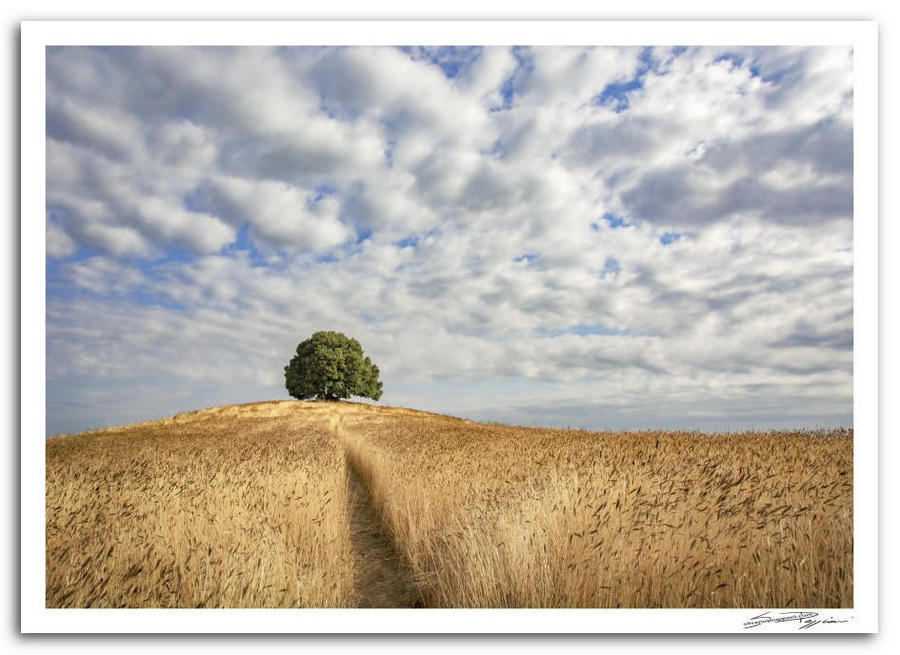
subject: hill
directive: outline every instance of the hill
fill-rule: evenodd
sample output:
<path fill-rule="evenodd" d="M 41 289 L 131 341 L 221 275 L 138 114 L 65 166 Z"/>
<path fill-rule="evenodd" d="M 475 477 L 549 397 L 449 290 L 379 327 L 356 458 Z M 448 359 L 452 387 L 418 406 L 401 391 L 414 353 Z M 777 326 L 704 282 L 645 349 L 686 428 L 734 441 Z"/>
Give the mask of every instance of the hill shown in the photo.
<path fill-rule="evenodd" d="M 852 431 L 812 431 L 707 435 L 679 432 L 594 432 L 488 425 L 415 410 L 342 402 L 280 401 L 212 408 L 155 421 L 48 439 L 46 444 L 47 606 L 54 607 L 846 607 L 852 606 Z"/>

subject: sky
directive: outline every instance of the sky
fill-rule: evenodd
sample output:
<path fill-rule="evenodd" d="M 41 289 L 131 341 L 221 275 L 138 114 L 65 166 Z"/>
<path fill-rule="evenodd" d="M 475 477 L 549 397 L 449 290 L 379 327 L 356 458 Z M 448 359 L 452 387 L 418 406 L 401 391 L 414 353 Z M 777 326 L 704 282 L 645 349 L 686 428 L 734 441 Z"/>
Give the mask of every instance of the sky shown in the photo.
<path fill-rule="evenodd" d="M 56 434 L 151 419 L 210 406 L 288 397 L 282 372 L 298 343 L 317 330 L 338 330 L 358 339 L 381 371 L 383 403 L 505 423 L 598 429 L 651 428 L 726 430 L 852 425 L 853 300 L 852 295 L 852 50 L 841 47 L 727 47 L 703 47 L 47 48 L 47 118 L 47 434 Z"/>

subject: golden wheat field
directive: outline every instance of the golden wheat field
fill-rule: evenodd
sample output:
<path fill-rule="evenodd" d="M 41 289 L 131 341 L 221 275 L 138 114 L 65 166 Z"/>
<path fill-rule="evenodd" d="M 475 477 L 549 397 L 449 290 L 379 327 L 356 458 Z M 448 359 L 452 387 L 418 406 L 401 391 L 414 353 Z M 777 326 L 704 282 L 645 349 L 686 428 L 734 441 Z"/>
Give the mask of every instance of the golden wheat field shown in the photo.
<path fill-rule="evenodd" d="M 675 432 L 591 432 L 488 425 L 410 410 L 346 403 L 284 401 L 208 409 L 154 422 L 48 439 L 46 462 L 46 604 L 51 607 L 852 607 L 852 431 L 707 434 Z"/>

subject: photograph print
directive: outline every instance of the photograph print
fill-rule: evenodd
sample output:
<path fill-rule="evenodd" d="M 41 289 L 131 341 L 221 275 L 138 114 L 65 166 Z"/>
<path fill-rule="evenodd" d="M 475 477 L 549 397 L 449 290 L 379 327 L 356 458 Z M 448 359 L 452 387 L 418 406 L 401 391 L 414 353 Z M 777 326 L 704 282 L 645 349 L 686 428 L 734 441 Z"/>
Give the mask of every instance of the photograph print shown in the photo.
<path fill-rule="evenodd" d="M 630 46 L 47 46 L 46 51 L 46 281 L 45 608 L 550 608 L 745 609 L 730 627 L 750 632 L 785 619 L 796 629 L 854 607 L 854 49 L 850 46 Z"/>

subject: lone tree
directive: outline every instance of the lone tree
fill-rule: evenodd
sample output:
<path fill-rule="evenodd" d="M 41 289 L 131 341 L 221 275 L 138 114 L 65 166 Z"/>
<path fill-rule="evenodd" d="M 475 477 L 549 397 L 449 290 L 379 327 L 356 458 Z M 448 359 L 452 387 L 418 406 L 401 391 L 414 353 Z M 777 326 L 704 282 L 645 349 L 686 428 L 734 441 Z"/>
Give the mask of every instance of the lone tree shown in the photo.
<path fill-rule="evenodd" d="M 294 397 L 300 400 L 314 398 L 334 400 L 355 395 L 378 400 L 382 394 L 382 383 L 379 379 L 379 369 L 368 357 L 364 357 L 362 347 L 358 341 L 341 333 L 330 331 L 318 331 L 297 346 L 296 353 L 284 369 L 287 391 Z"/>

